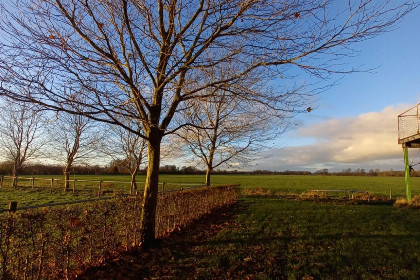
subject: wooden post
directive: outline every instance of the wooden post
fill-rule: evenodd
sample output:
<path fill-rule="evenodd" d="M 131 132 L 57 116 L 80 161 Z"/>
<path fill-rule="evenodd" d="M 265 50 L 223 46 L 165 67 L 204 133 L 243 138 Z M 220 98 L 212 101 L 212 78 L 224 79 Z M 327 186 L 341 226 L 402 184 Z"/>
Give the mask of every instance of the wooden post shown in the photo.
<path fill-rule="evenodd" d="M 392 189 L 390 189 L 389 196 L 389 200 L 392 200 Z"/>
<path fill-rule="evenodd" d="M 165 192 L 165 188 L 166 184 L 164 181 L 162 184 L 162 192 Z"/>
<path fill-rule="evenodd" d="M 408 203 L 411 199 L 411 189 L 410 172 L 410 168 L 408 156 L 408 147 L 406 146 L 404 146 L 404 154 L 405 172 L 406 191 L 406 195 L 407 201 Z"/>
<path fill-rule="evenodd" d="M 3 174 L 0 178 L 0 189 L 3 188 L 4 177 Z"/>
<path fill-rule="evenodd" d="M 50 193 L 52 193 L 53 189 L 54 182 L 54 178 L 52 176 L 51 180 L 51 184 Z"/>
<path fill-rule="evenodd" d="M 31 179 L 31 188 L 34 189 L 34 183 L 35 179 L 33 176 Z"/>
<path fill-rule="evenodd" d="M 15 212 L 17 209 L 17 202 L 15 201 L 10 201 L 9 204 L 9 212 Z"/>
<path fill-rule="evenodd" d="M 72 191 L 74 195 L 75 193 L 75 189 L 76 179 L 73 180 L 73 184 Z"/>

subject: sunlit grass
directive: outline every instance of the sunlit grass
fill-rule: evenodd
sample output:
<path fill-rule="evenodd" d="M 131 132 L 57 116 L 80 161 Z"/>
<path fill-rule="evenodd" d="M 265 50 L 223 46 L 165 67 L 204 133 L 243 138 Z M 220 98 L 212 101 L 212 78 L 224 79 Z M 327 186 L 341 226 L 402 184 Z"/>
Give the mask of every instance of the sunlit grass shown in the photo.
<path fill-rule="evenodd" d="M 388 196 L 391 189 L 394 197 L 405 195 L 405 185 L 404 178 L 398 177 L 324 176 L 280 175 L 212 175 L 212 185 L 240 184 L 242 188 L 256 188 L 269 189 L 273 192 L 292 193 L 298 194 L 311 189 L 335 189 L 360 190 L 367 191 L 372 194 L 378 194 Z M 49 203 L 97 197 L 99 181 L 103 181 L 102 191 L 105 195 L 128 194 L 130 190 L 130 175 L 71 175 L 70 180 L 76 179 L 75 195 L 72 191 L 72 182 L 70 182 L 71 191 L 63 192 L 63 176 L 53 176 L 55 180 L 51 191 L 51 176 L 37 176 L 43 180 L 35 180 L 35 187 L 32 191 L 30 176 L 23 176 L 28 179 L 21 179 L 18 184 L 23 187 L 17 190 L 10 190 L 11 180 L 5 179 L 3 189 L 0 189 L 0 209 L 6 207 L 10 200 L 18 201 L 19 206 Z M 205 175 L 170 175 L 162 174 L 159 181 L 165 184 L 165 189 L 170 190 L 205 184 Z M 412 195 L 420 194 L 420 178 L 416 177 L 412 179 Z M 143 190 L 145 175 L 138 175 L 137 179 L 139 191 Z"/>

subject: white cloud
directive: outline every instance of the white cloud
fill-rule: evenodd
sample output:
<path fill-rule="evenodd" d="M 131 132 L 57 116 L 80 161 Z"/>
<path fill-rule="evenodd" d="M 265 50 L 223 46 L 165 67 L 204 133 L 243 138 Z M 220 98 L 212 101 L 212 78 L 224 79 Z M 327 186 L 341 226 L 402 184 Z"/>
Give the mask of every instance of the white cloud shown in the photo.
<path fill-rule="evenodd" d="M 379 112 L 373 112 L 367 113 L 354 117 L 331 119 L 300 128 L 295 134 L 298 137 L 311 138 L 316 140 L 313 144 L 283 148 L 269 151 L 270 156 L 261 161 L 253 168 L 262 169 L 280 170 L 291 169 L 311 169 L 328 168 L 336 170 L 340 170 L 345 167 L 353 166 L 356 168 L 378 168 L 385 169 L 389 168 L 402 169 L 402 152 L 401 145 L 398 144 L 398 129 L 397 116 L 409 107 L 409 105 L 399 106 L 390 106 L 385 108 Z"/>

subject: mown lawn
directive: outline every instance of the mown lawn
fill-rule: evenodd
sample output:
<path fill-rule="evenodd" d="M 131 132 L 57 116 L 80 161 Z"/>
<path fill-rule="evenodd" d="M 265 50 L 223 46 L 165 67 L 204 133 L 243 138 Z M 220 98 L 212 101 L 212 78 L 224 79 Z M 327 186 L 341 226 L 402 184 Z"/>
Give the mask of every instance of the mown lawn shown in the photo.
<path fill-rule="evenodd" d="M 314 176 L 280 175 L 247 175 L 240 174 L 236 175 L 212 175 L 212 185 L 239 184 L 244 188 L 260 188 L 273 190 L 274 192 L 291 193 L 300 193 L 305 192 L 309 189 L 341 189 L 360 190 L 367 191 L 372 194 L 389 195 L 389 191 L 392 190 L 393 196 L 404 196 L 405 192 L 405 185 L 404 178 L 396 177 L 336 176 Z M 77 179 L 75 196 L 70 192 L 63 192 L 63 181 L 54 181 L 52 193 L 51 190 L 51 176 L 33 176 L 42 180 L 36 180 L 35 188 L 31 190 L 31 181 L 27 179 L 23 179 L 19 181 L 19 185 L 24 187 L 17 190 L 10 189 L 11 183 L 10 179 L 4 180 L 4 186 L 0 191 L 0 209 L 7 207 L 9 201 L 17 201 L 19 206 L 33 205 L 91 198 L 97 197 L 99 181 L 103 180 L 103 185 L 102 189 L 103 195 L 128 194 L 130 186 L 130 179 L 128 175 L 106 175 L 102 176 L 86 175 L 80 175 L 76 176 L 71 176 L 70 180 Z M 200 185 L 204 184 L 205 175 L 168 175 L 164 174 L 160 176 L 160 182 L 166 182 L 166 190 L 172 190 L 193 185 Z M 413 195 L 420 194 L 420 177 L 412 178 L 412 191 Z M 139 175 L 137 179 L 140 192 L 143 187 L 145 179 L 145 175 Z M 63 176 L 52 176 L 56 179 L 60 180 Z M 31 176 L 23 176 L 30 179 Z"/>
<path fill-rule="evenodd" d="M 394 208 L 390 205 L 351 205 L 271 198 L 245 197 L 232 212 L 218 215 L 206 224 L 193 225 L 190 229 L 164 240 L 160 247 L 143 253 L 134 252 L 123 256 L 99 269 L 93 267 L 81 279 L 163 279 L 349 279 L 420 279 L 420 210 Z"/>

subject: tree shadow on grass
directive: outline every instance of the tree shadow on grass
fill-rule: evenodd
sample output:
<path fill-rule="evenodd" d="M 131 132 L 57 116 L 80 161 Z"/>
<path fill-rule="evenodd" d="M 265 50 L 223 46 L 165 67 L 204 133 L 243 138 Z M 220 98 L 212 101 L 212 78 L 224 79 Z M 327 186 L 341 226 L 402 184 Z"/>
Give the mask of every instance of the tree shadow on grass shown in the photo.
<path fill-rule="evenodd" d="M 220 231 L 234 223 L 237 213 L 244 211 L 248 207 L 244 201 L 240 201 L 235 205 L 227 208 L 219 209 L 194 222 L 185 229 L 174 232 L 167 237 L 161 240 L 153 247 L 147 250 L 143 251 L 134 250 L 121 255 L 116 259 L 97 267 L 91 267 L 78 276 L 78 279 L 146 279 L 155 278 L 178 279 L 195 278 L 200 264 L 200 258 L 205 254 L 212 254 L 211 250 L 203 253 L 202 249 L 196 246 L 213 245 L 209 239 L 216 235 Z"/>

